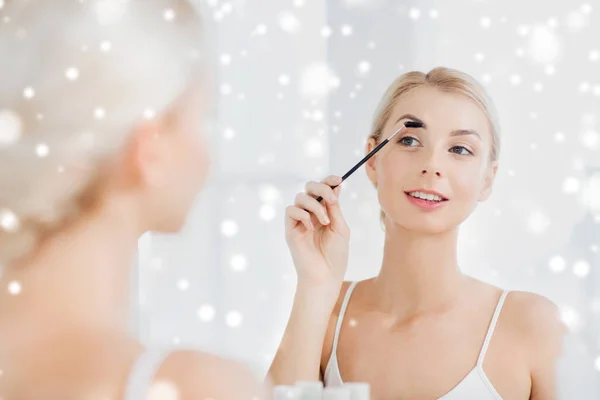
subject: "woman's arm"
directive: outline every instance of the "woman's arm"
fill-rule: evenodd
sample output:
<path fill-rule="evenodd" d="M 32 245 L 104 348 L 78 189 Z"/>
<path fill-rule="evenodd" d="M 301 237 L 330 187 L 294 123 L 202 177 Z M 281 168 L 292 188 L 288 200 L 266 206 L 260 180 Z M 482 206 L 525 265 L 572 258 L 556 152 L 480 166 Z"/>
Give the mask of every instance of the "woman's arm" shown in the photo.
<path fill-rule="evenodd" d="M 331 314 L 337 300 L 340 288 L 332 287 L 309 287 L 298 285 L 290 318 L 281 343 L 269 371 L 269 376 L 274 385 L 293 385 L 297 381 L 317 381 L 322 379 L 320 367 L 323 344 L 328 327 Z"/>

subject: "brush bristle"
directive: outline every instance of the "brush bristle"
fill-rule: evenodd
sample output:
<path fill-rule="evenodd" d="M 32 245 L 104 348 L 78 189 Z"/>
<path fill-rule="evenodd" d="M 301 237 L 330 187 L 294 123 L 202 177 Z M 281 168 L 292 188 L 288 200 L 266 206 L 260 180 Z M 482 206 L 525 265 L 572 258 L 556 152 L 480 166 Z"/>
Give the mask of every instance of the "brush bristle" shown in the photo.
<path fill-rule="evenodd" d="M 411 121 L 406 121 L 404 125 L 409 128 L 421 128 L 424 126 L 423 123 L 419 122 Z"/>

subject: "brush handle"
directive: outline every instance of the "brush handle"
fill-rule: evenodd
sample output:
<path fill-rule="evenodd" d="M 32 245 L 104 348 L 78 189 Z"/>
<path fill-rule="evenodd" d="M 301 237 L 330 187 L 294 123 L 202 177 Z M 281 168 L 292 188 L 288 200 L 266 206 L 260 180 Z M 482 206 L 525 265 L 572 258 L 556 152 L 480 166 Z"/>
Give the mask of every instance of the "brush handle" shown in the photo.
<path fill-rule="evenodd" d="M 367 155 L 353 167 L 342 177 L 342 182 L 346 180 L 349 177 L 383 147 L 389 142 L 390 137 L 384 140 Z M 317 198 L 317 202 L 321 202 L 323 199 L 322 195 Z M 331 187 L 333 189 L 337 188 L 340 185 L 336 185 Z"/>

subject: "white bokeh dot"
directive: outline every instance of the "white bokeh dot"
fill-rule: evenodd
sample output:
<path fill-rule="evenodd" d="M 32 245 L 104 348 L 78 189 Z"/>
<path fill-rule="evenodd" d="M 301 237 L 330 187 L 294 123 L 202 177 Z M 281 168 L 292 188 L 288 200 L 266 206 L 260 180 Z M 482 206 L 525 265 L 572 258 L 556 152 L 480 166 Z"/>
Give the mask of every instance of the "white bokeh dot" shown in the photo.
<path fill-rule="evenodd" d="M 581 5 L 580 9 L 583 14 L 587 14 L 591 13 L 592 9 L 592 6 L 588 3 L 586 3 Z"/>
<path fill-rule="evenodd" d="M 246 270 L 247 268 L 247 261 L 246 257 L 240 254 L 236 254 L 231 257 L 230 264 L 233 271 L 237 272 L 241 272 Z"/>
<path fill-rule="evenodd" d="M 480 23 L 483 28 L 489 28 L 491 25 L 491 18 L 487 17 L 483 17 L 480 19 Z"/>
<path fill-rule="evenodd" d="M 189 289 L 190 285 L 190 284 L 189 280 L 185 279 L 180 279 L 177 283 L 177 288 L 181 291 L 186 291 Z"/>
<path fill-rule="evenodd" d="M 222 65 L 230 65 L 232 60 L 232 56 L 229 54 L 222 54 L 220 57 L 220 61 Z"/>
<path fill-rule="evenodd" d="M 600 134 L 596 131 L 592 129 L 586 129 L 581 135 L 581 141 L 583 145 L 587 148 L 591 150 L 596 150 L 600 148 Z"/>
<path fill-rule="evenodd" d="M 520 84 L 522 81 L 522 80 L 521 76 L 517 74 L 512 74 L 510 78 L 510 83 L 515 86 Z"/>
<path fill-rule="evenodd" d="M 371 69 L 371 63 L 365 60 L 363 60 L 358 63 L 356 70 L 357 68 L 357 73 L 358 75 L 363 77 L 367 75 L 370 71 Z"/>
<path fill-rule="evenodd" d="M 334 89 L 340 86 L 340 79 L 327 63 L 317 62 L 307 66 L 301 73 L 300 82 L 300 94 L 309 98 L 321 98 L 326 96 Z"/>
<path fill-rule="evenodd" d="M 0 209 L 0 229 L 10 233 L 16 232 L 20 227 L 20 220 L 16 214 L 12 211 L 7 209 Z"/>
<path fill-rule="evenodd" d="M 41 158 L 47 157 L 49 154 L 49 148 L 47 144 L 41 143 L 36 146 L 36 154 Z"/>
<path fill-rule="evenodd" d="M 148 108 L 144 110 L 143 114 L 145 119 L 151 120 L 152 119 L 156 116 L 156 112 L 151 108 Z"/>
<path fill-rule="evenodd" d="M 548 265 L 550 270 L 555 273 L 563 272 L 566 268 L 566 262 L 564 258 L 560 256 L 553 256 L 549 261 Z"/>
<path fill-rule="evenodd" d="M 325 27 L 322 27 L 320 32 L 322 37 L 326 38 L 330 37 L 333 32 L 331 27 L 327 26 L 323 26 Z"/>
<path fill-rule="evenodd" d="M 544 213 L 537 211 L 530 214 L 527 219 L 527 224 L 530 231 L 536 234 L 542 234 L 547 230 L 551 223 L 548 217 Z"/>
<path fill-rule="evenodd" d="M 158 380 L 152 383 L 149 388 L 145 400 L 180 400 L 179 392 L 176 385 L 174 383 L 162 380 Z"/>
<path fill-rule="evenodd" d="M 32 99 L 35 95 L 35 90 L 31 87 L 26 87 L 23 92 L 24 97 L 27 99 Z"/>
<path fill-rule="evenodd" d="M 528 35 L 532 29 L 527 25 L 522 24 L 517 27 L 517 34 L 520 36 L 524 37 Z"/>
<path fill-rule="evenodd" d="M 579 192 L 581 189 L 581 184 L 580 180 L 574 177 L 567 177 L 563 182 L 562 189 L 564 193 L 569 194 L 573 194 Z"/>
<path fill-rule="evenodd" d="M 313 158 L 320 157 L 323 155 L 324 151 L 324 145 L 322 140 L 317 138 L 313 138 L 308 140 L 305 142 L 305 154 L 309 157 Z"/>
<path fill-rule="evenodd" d="M 8 290 L 9 294 L 14 295 L 19 295 L 22 291 L 22 286 L 20 282 L 16 281 L 10 281 L 8 285 Z"/>
<path fill-rule="evenodd" d="M 262 205 L 259 211 L 259 215 L 261 219 L 265 221 L 269 221 L 273 220 L 276 216 L 276 211 L 274 207 L 270 204 L 266 204 Z"/>
<path fill-rule="evenodd" d="M 560 143 L 564 142 L 566 138 L 564 133 L 562 132 L 556 132 L 554 136 L 556 142 Z"/>
<path fill-rule="evenodd" d="M 174 20 L 176 15 L 173 9 L 166 9 L 163 15 L 165 20 L 170 22 Z"/>
<path fill-rule="evenodd" d="M 268 31 L 268 29 L 266 25 L 264 24 L 260 24 L 256 26 L 254 33 L 258 35 L 265 35 Z"/>
<path fill-rule="evenodd" d="M 68 80 L 74 81 L 78 79 L 80 75 L 79 70 L 75 67 L 70 67 L 65 71 L 65 75 Z"/>
<path fill-rule="evenodd" d="M 590 263 L 584 260 L 577 260 L 573 265 L 573 272 L 577 277 L 582 278 L 586 277 L 589 273 L 591 268 Z"/>
<path fill-rule="evenodd" d="M 418 20 L 419 19 L 421 15 L 421 11 L 417 8 L 413 7 L 409 10 L 408 14 L 410 19 L 414 20 Z"/>
<path fill-rule="evenodd" d="M 226 325 L 232 328 L 236 328 L 240 326 L 243 320 L 243 318 L 240 312 L 236 311 L 231 311 L 227 313 L 226 318 Z"/>
<path fill-rule="evenodd" d="M 561 44 L 559 39 L 555 32 L 546 26 L 542 25 L 537 25 L 532 30 L 529 38 L 528 49 L 529 56 L 535 61 L 539 63 L 546 64 L 550 63 L 557 59 L 560 54 L 561 48 Z"/>
<path fill-rule="evenodd" d="M 23 125 L 21 117 L 16 113 L 10 110 L 6 109 L 4 110 L 0 110 L 0 149 L 4 147 L 12 146 L 19 141 L 22 135 Z"/>
<path fill-rule="evenodd" d="M 590 61 L 595 62 L 600 60 L 600 51 L 596 49 L 594 49 L 589 52 L 589 56 L 588 56 Z"/>
<path fill-rule="evenodd" d="M 429 11 L 429 15 L 431 19 L 437 19 L 439 16 L 439 11 L 435 9 L 432 9 Z"/>
<path fill-rule="evenodd" d="M 300 22 L 296 16 L 297 15 L 287 11 L 283 11 L 285 12 L 280 13 L 278 17 L 278 22 L 279 26 L 284 32 L 293 33 L 297 32 L 300 27 Z"/>
<path fill-rule="evenodd" d="M 346 24 L 341 26 L 341 32 L 342 36 L 349 36 L 353 34 L 353 29 L 351 25 Z"/>
<path fill-rule="evenodd" d="M 563 306 L 560 310 L 560 314 L 562 322 L 564 323 L 571 332 L 578 332 L 582 325 L 581 315 L 573 308 L 568 306 Z"/>
<path fill-rule="evenodd" d="M 112 45 L 110 41 L 102 41 L 100 45 L 100 48 L 102 52 L 108 52 L 112 49 Z"/>
<path fill-rule="evenodd" d="M 580 31 L 586 27 L 588 23 L 588 19 L 587 15 L 578 10 L 570 12 L 567 16 L 567 20 L 566 24 L 568 28 L 571 32 L 576 32 Z"/>
<path fill-rule="evenodd" d="M 237 223 L 233 220 L 226 220 L 221 223 L 221 232 L 224 236 L 228 237 L 232 237 L 236 235 L 239 231 L 239 228 Z"/>
<path fill-rule="evenodd" d="M 264 185 L 259 188 L 259 197 L 263 202 L 268 203 L 273 203 L 277 201 L 281 198 L 280 191 L 275 186 L 268 184 L 270 185 Z"/>
<path fill-rule="evenodd" d="M 474 57 L 475 61 L 479 63 L 483 62 L 485 58 L 485 55 L 483 53 L 479 52 L 474 55 Z"/>
<path fill-rule="evenodd" d="M 289 76 L 285 74 L 281 74 L 278 78 L 278 81 L 280 85 L 284 86 L 288 86 L 290 83 L 290 78 Z"/>
<path fill-rule="evenodd" d="M 233 128 L 227 127 L 229 128 L 225 128 L 223 132 L 223 135 L 225 139 L 230 140 L 234 138 L 235 136 L 235 132 Z"/>
<path fill-rule="evenodd" d="M 99 107 L 94 110 L 94 115 L 95 119 L 99 119 L 97 120 L 104 119 L 106 116 L 106 111 L 102 108 Z"/>
<path fill-rule="evenodd" d="M 197 315 L 200 320 L 204 322 L 208 322 L 213 320 L 216 314 L 216 310 L 213 306 L 208 304 L 203 304 L 205 305 L 200 306 L 197 312 Z"/>
<path fill-rule="evenodd" d="M 588 82 L 581 82 L 579 85 L 578 89 L 580 93 L 586 93 L 590 91 L 591 87 L 590 83 Z"/>

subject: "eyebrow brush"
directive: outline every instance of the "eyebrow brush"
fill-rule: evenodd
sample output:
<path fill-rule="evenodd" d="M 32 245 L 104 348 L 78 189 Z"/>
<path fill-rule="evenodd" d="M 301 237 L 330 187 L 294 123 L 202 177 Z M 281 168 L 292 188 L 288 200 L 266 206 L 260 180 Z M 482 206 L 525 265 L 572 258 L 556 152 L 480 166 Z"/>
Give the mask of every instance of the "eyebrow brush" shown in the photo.
<path fill-rule="evenodd" d="M 406 121 L 402 127 L 397 130 L 389 137 L 384 140 L 368 154 L 345 174 L 342 178 L 342 182 L 346 180 L 349 177 L 359 168 L 366 162 L 382 148 L 400 132 L 407 128 L 422 128 L 424 125 L 420 122 L 410 121 Z M 318 203 L 322 201 L 322 195 L 317 198 Z M 340 185 L 335 185 L 337 186 L 332 186 L 332 189 L 334 189 Z"/>

